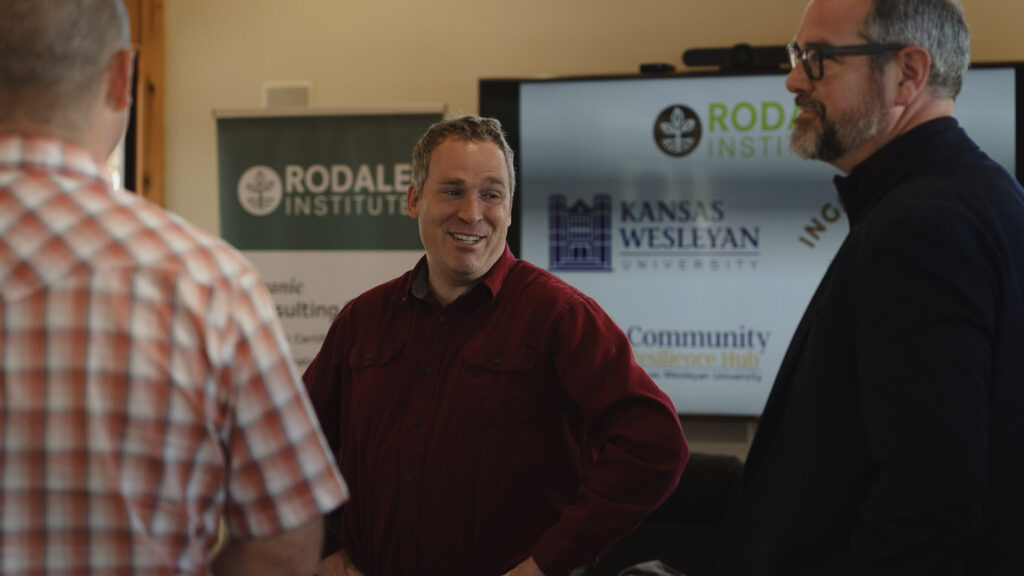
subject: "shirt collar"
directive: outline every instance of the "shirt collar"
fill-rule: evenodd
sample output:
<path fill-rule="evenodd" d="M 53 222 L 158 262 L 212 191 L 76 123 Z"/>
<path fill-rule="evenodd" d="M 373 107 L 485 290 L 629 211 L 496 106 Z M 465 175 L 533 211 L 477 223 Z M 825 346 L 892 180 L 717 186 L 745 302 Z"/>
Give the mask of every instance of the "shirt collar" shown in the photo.
<path fill-rule="evenodd" d="M 425 299 L 430 293 L 428 278 L 428 273 L 426 261 L 425 254 L 417 263 L 413 270 L 411 278 L 411 284 L 408 292 L 414 297 L 421 300 Z"/>
<path fill-rule="evenodd" d="M 836 175 L 833 180 L 852 228 L 856 228 L 884 194 L 909 173 L 939 157 L 961 151 L 962 146 L 956 146 L 957 141 L 972 144 L 953 117 L 943 117 L 926 122 L 895 138 L 853 169 L 848 176 Z"/>
<path fill-rule="evenodd" d="M 88 152 L 76 144 L 50 136 L 13 134 L 9 135 L 0 135 L 0 167 L 12 167 L 16 168 L 35 167 L 52 171 L 58 171 L 72 177 L 83 177 L 102 181 L 109 185 L 108 177 Z"/>
<path fill-rule="evenodd" d="M 489 299 L 494 299 L 499 292 L 505 280 L 513 268 L 517 260 L 512 253 L 507 243 L 504 251 L 489 271 L 474 284 L 467 293 L 480 289 L 485 290 Z M 423 256 L 412 271 L 409 288 L 409 293 L 417 299 L 424 300 L 430 295 L 429 278 L 429 273 L 426 256 Z"/>

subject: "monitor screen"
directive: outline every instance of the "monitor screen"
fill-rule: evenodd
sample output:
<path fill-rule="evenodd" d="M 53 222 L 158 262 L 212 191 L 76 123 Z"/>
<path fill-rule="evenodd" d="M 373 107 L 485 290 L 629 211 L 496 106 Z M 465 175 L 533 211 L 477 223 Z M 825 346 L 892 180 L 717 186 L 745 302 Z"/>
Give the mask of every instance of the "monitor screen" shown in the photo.
<path fill-rule="evenodd" d="M 785 90 L 783 73 L 758 73 L 480 81 L 480 113 L 501 119 L 517 156 L 518 179 L 510 242 L 516 255 L 556 274 L 596 300 L 626 333 L 637 359 L 683 414 L 750 417 L 760 414 L 791 337 L 821 277 L 847 233 L 848 223 L 831 180 L 839 171 L 825 163 L 798 159 L 787 148 L 796 108 L 793 95 Z M 956 106 L 956 117 L 983 149 L 1016 174 L 1019 154 L 1018 68 L 1014 64 L 971 68 Z"/>

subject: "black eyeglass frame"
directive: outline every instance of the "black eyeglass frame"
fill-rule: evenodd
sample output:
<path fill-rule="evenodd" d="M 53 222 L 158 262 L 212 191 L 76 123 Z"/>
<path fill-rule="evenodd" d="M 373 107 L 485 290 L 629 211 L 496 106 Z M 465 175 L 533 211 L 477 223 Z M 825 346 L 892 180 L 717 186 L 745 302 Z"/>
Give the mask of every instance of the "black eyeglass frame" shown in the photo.
<path fill-rule="evenodd" d="M 856 55 L 872 55 L 902 50 L 908 46 L 906 44 L 888 43 L 871 43 L 856 45 L 835 46 L 816 44 L 810 44 L 802 48 L 795 42 L 790 42 L 786 47 L 791 68 L 795 68 L 798 61 L 802 63 L 805 73 L 810 80 L 819 80 L 823 78 L 824 72 L 824 60 L 835 56 Z M 817 73 L 816 75 L 810 60 L 813 58 L 817 60 Z"/>

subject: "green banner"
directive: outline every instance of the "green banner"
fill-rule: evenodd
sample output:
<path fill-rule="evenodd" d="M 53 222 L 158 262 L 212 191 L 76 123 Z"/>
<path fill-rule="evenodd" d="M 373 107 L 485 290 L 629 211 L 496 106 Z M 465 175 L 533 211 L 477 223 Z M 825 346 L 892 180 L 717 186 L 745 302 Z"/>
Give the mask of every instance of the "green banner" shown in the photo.
<path fill-rule="evenodd" d="M 405 200 L 411 177 L 411 151 L 429 125 L 443 118 L 441 110 L 434 112 L 385 113 L 332 113 L 269 115 L 224 114 L 217 118 L 221 234 L 223 238 L 243 250 L 421 250 L 416 222 L 407 215 Z"/>

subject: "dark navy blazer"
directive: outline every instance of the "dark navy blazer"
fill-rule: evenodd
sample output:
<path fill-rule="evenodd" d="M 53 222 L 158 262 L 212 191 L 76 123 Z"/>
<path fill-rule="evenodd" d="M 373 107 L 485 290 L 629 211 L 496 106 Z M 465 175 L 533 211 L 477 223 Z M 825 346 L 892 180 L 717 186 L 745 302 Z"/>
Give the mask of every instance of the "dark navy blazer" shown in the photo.
<path fill-rule="evenodd" d="M 952 117 L 927 123 L 894 140 L 836 183 L 852 230 L 830 266 L 797 329 L 773 387 L 747 461 L 741 509 L 738 564 L 740 574 L 828 575 L 833 574 L 1024 574 L 1024 366 L 1024 191 L 1014 177 L 977 148 Z"/>

